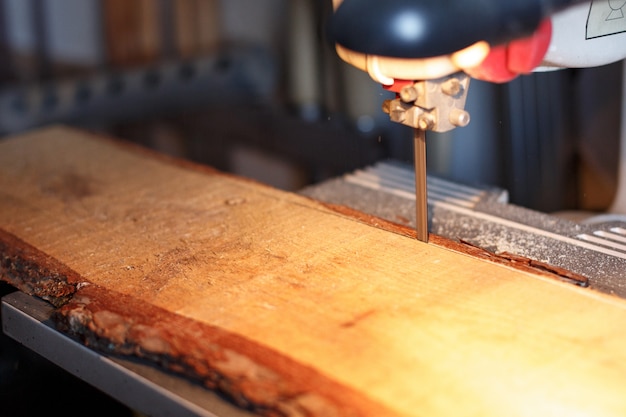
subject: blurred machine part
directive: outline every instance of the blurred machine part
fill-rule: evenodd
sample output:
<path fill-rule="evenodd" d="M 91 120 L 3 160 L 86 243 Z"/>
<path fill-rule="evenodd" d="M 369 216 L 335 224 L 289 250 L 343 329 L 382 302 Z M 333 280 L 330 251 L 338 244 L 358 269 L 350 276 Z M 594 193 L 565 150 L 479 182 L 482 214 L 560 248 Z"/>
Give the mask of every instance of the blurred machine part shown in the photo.
<path fill-rule="evenodd" d="M 157 66 L 123 71 L 100 71 L 91 75 L 9 87 L 0 92 L 0 133 L 5 135 L 52 123 L 63 123 L 92 128 L 111 125 L 117 122 L 144 118 L 157 114 L 165 114 L 211 105 L 232 106 L 239 102 L 256 103 L 269 102 L 274 91 L 277 80 L 274 65 L 266 50 L 250 47 L 219 50 L 206 57 L 180 62 L 165 62 Z"/>

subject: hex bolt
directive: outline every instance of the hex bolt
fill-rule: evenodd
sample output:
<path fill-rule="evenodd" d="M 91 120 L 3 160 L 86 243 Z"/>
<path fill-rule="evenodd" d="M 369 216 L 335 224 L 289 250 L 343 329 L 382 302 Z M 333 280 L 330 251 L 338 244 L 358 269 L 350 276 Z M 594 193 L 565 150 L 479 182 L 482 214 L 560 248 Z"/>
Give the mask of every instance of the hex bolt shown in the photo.
<path fill-rule="evenodd" d="M 400 93 L 400 97 L 404 102 L 409 103 L 416 101 L 419 95 L 417 89 L 413 86 L 406 86 L 401 89 Z"/>
<path fill-rule="evenodd" d="M 459 80 L 455 78 L 451 78 L 442 84 L 441 88 L 443 93 L 450 96 L 455 96 L 462 92 L 463 88 L 463 87 L 459 81 Z"/>
<path fill-rule="evenodd" d="M 382 104 L 382 111 L 387 114 L 390 114 L 391 108 L 392 100 L 384 100 Z"/>
<path fill-rule="evenodd" d="M 429 114 L 424 114 L 420 115 L 417 121 L 417 127 L 420 129 L 425 130 L 429 130 L 433 128 L 435 124 L 435 120 L 433 116 Z"/>
<path fill-rule="evenodd" d="M 452 125 L 459 127 L 464 127 L 468 125 L 470 121 L 470 115 L 467 111 L 455 108 L 450 111 L 449 116 L 449 120 Z"/>

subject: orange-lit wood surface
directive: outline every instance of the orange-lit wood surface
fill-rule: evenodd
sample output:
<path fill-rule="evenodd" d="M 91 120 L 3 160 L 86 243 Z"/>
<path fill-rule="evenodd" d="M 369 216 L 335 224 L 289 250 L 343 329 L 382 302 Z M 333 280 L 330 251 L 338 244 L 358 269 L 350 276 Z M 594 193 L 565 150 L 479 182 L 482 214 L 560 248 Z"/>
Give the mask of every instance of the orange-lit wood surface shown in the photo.
<path fill-rule="evenodd" d="M 369 226 L 308 199 L 164 157 L 74 130 L 56 127 L 0 141 L 0 273 L 4 279 L 61 304 L 57 318 L 62 328 L 79 334 L 92 346 L 143 356 L 199 379 L 262 414 L 300 416 L 626 416 L 626 304 L 623 300 L 482 260 L 454 251 Z"/>

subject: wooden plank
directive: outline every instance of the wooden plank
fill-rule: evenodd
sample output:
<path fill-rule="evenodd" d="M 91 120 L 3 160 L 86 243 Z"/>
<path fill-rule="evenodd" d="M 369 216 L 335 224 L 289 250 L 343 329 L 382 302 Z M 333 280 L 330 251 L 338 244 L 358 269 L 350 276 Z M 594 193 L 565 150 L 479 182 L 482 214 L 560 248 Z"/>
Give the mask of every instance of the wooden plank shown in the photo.
<path fill-rule="evenodd" d="M 195 17 L 198 28 L 197 32 L 198 46 L 197 54 L 201 56 L 213 52 L 220 43 L 221 30 L 220 9 L 220 4 L 219 0 L 196 0 L 197 15 Z"/>
<path fill-rule="evenodd" d="M 65 128 L 51 128 L 0 142 L 0 270 L 2 278 L 51 299 L 61 306 L 56 315 L 62 329 L 80 335 L 91 346 L 146 357 L 227 393 L 239 403 L 262 414 L 300 416 L 503 416 L 571 415 L 620 416 L 626 414 L 626 305 L 623 300 L 509 268 L 364 224 L 308 199 Z"/>
<path fill-rule="evenodd" d="M 180 57 L 184 59 L 192 58 L 198 55 L 198 17 L 198 12 L 195 0 L 176 0 L 173 5 L 174 9 L 174 16 L 176 31 L 177 50 Z"/>
<path fill-rule="evenodd" d="M 180 57 L 185 59 L 202 56 L 214 51 L 219 43 L 220 32 L 219 11 L 219 3 L 215 0 L 176 0 L 173 4 L 174 16 L 176 31 L 177 50 Z"/>
<path fill-rule="evenodd" d="M 114 68 L 125 68 L 150 64 L 155 62 L 159 57 L 162 51 L 160 46 L 161 42 L 158 24 L 158 5 L 156 0 L 140 0 L 136 1 L 116 0 L 103 0 L 104 33 L 107 52 L 107 62 Z"/>

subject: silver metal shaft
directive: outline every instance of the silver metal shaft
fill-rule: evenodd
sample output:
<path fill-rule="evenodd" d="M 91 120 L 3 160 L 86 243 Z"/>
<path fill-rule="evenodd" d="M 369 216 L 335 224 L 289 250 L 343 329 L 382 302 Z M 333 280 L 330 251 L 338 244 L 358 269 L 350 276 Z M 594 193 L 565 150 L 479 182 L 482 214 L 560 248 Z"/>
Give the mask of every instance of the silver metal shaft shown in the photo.
<path fill-rule="evenodd" d="M 415 180 L 416 204 L 416 235 L 417 239 L 423 242 L 428 242 L 428 216 L 427 181 L 426 154 L 426 144 L 425 129 L 414 128 L 414 158 Z"/>

